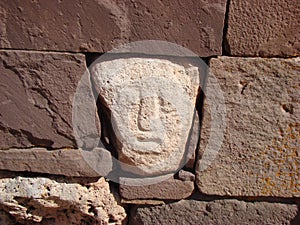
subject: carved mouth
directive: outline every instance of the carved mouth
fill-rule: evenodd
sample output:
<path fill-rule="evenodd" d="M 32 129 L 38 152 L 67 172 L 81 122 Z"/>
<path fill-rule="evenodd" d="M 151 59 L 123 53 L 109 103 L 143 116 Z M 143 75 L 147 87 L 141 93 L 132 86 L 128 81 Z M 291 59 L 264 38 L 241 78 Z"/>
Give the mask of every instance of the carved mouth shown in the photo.
<path fill-rule="evenodd" d="M 140 142 L 154 142 L 160 145 L 163 143 L 163 139 L 160 137 L 149 137 L 141 136 L 137 136 L 137 140 Z"/>

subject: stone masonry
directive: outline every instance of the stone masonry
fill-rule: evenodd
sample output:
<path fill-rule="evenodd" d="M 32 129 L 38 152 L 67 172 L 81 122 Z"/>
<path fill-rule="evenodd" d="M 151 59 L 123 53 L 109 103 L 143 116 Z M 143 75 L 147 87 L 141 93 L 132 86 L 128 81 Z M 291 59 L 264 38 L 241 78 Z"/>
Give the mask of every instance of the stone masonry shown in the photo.
<path fill-rule="evenodd" d="M 99 225 L 118 224 L 122 225 L 183 224 L 276 224 L 300 225 L 300 14 L 300 2 L 296 0 L 188 0 L 184 1 L 174 0 L 52 0 L 1 0 L 0 5 L 0 225 Z"/>

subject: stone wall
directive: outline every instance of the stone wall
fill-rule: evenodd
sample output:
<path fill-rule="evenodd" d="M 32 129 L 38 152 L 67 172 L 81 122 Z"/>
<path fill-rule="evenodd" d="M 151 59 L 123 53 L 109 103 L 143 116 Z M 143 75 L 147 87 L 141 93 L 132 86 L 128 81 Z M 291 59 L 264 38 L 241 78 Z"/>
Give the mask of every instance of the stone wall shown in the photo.
<path fill-rule="evenodd" d="M 81 1 L 77 0 L 33 1 L 1 0 L 0 5 L 0 176 L 0 224 L 82 224 L 300 224 L 300 1 L 248 0 L 188 0 L 184 1 L 100 0 Z M 159 93 L 154 99 L 153 93 Z"/>

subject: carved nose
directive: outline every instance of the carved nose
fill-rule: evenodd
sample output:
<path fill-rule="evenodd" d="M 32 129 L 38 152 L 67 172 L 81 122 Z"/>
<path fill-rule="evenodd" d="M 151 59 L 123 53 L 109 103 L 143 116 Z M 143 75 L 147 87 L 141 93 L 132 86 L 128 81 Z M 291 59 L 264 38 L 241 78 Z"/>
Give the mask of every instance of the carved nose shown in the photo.
<path fill-rule="evenodd" d="M 139 130 L 144 131 L 151 131 L 151 122 L 155 119 L 159 117 L 159 103 L 157 98 L 144 98 L 140 100 L 140 103 L 138 117 L 138 126 Z"/>

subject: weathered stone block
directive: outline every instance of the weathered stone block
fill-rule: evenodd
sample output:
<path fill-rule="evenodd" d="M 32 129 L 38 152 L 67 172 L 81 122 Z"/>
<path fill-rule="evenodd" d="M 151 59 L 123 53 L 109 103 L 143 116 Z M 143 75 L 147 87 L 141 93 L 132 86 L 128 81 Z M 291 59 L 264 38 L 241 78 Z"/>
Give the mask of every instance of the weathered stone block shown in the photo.
<path fill-rule="evenodd" d="M 293 224 L 296 216 L 298 211 L 297 205 L 293 205 L 276 203 L 259 202 L 253 203 L 234 200 L 219 200 L 207 202 L 192 200 L 182 200 L 178 202 L 160 206 L 133 208 L 130 218 L 130 224 L 134 225 L 173 224 L 197 224 L 201 225 L 212 224 L 237 224 L 241 225 L 252 224 L 260 224 L 264 225 L 271 224 Z"/>
<path fill-rule="evenodd" d="M 14 178 L 8 178 L 0 179 L 0 207 L 22 224 L 31 224 L 35 223 L 68 225 L 69 224 L 106 224 L 110 223 L 119 224 L 124 224 L 126 221 L 126 214 L 124 208 L 120 206 L 110 191 L 109 184 L 102 178 L 95 182 L 83 185 L 76 183 L 69 182 L 63 179 L 58 182 L 47 178 L 31 178 L 18 177 Z"/>
<path fill-rule="evenodd" d="M 284 59 L 242 58 L 221 57 L 210 60 L 210 73 L 216 77 L 224 94 L 226 110 L 226 128 L 223 142 L 220 149 L 213 149 L 219 151 L 217 157 L 207 169 L 203 170 L 203 163 L 207 165 L 211 162 L 201 158 L 197 167 L 196 176 L 197 184 L 202 193 L 214 195 L 249 196 L 300 197 L 300 183 L 299 179 L 300 169 L 300 144 L 299 140 L 300 124 L 300 105 L 299 101 L 300 95 L 299 86 L 300 58 Z M 211 111 L 207 104 L 214 104 L 214 98 L 211 102 L 205 102 L 200 144 L 200 157 L 204 154 L 211 132 L 215 132 L 211 127 Z"/>
<path fill-rule="evenodd" d="M 300 54 L 300 4 L 298 0 L 287 0 L 279 1 L 267 0 L 263 1 L 255 0 L 246 1 L 238 0 L 230 0 L 228 24 L 228 31 L 226 37 L 228 45 L 226 49 L 230 55 L 243 56 L 295 56 Z"/>
<path fill-rule="evenodd" d="M 97 0 L 85 1 L 75 0 L 71 2 L 65 1 L 25 1 L 5 0 L 0 2 L 0 13 L 1 17 L 0 26 L 1 31 L 0 40 L 0 48 L 71 51 L 106 52 L 120 44 L 141 40 L 164 40 L 184 46 L 203 57 L 214 55 L 220 55 L 222 51 L 222 35 L 226 4 L 226 0 L 201 1 L 197 0 L 189 0 L 184 2 L 170 1 L 143 1 L 139 0 L 135 1 L 128 0 L 122 1 Z"/>
<path fill-rule="evenodd" d="M 84 55 L 77 54 L 23 51 L 0 50 L 0 55 L 0 75 L 1 84 L 0 89 L 1 93 L 0 100 L 1 104 L 0 113 L 0 149 L 6 149 L 16 147 L 25 148 L 23 147 L 41 146 L 51 148 L 76 147 L 72 124 L 72 104 L 77 85 L 85 72 L 86 68 Z M 100 127 L 98 118 L 94 117 L 94 126 Z"/>

